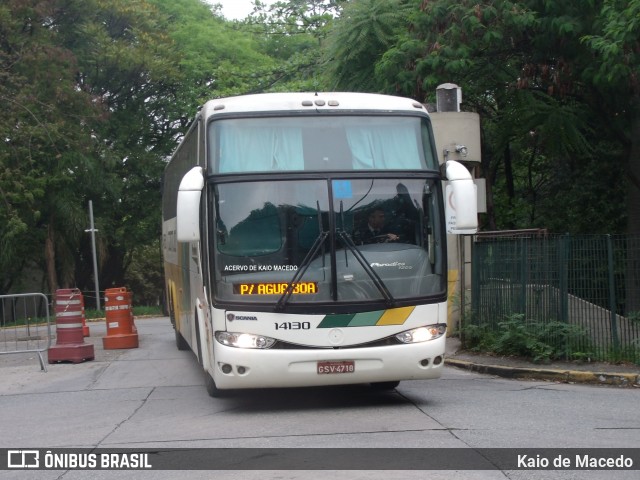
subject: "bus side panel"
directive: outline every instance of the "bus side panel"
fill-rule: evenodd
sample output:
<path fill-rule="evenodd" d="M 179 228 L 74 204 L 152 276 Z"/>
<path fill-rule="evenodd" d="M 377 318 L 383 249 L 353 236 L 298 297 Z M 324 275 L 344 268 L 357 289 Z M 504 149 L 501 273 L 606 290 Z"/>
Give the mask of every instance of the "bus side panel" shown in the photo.
<path fill-rule="evenodd" d="M 176 231 L 176 213 L 178 189 L 183 176 L 194 166 L 199 163 L 199 127 L 201 123 L 197 117 L 174 154 L 165 171 L 163 181 L 163 252 L 164 256 L 166 289 L 169 307 L 177 330 L 193 351 L 197 353 L 197 341 L 195 323 L 195 311 L 196 299 L 193 292 L 201 291 L 202 280 L 199 265 L 200 257 L 192 255 L 192 244 L 177 242 Z"/>
<path fill-rule="evenodd" d="M 166 290 L 168 307 L 172 320 L 176 329 L 190 346 L 193 350 L 192 338 L 189 317 L 189 308 L 191 304 L 191 299 L 184 293 L 189 291 L 189 277 L 185 274 L 185 268 L 188 264 L 184 263 L 185 250 L 183 245 L 176 242 L 176 217 L 163 222 L 163 247 Z"/>
<path fill-rule="evenodd" d="M 207 328 L 208 316 L 204 294 L 204 289 L 202 269 L 202 261 L 199 241 L 181 244 L 183 247 L 183 272 L 185 282 L 184 291 L 185 302 L 189 305 L 189 311 L 184 312 L 185 323 L 189 324 L 189 330 L 187 334 L 191 336 L 191 345 L 192 349 L 196 354 L 201 365 L 206 368 L 209 363 L 210 328 Z"/>

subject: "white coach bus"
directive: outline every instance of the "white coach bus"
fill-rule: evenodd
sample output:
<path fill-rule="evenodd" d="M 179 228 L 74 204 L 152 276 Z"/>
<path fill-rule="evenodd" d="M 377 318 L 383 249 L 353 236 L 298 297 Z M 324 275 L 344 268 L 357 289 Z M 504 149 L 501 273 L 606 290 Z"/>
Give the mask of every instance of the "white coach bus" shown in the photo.
<path fill-rule="evenodd" d="M 312 386 L 366 383 L 381 389 L 394 389 L 401 380 L 438 378 L 443 368 L 447 314 L 447 258 L 443 203 L 443 179 L 451 184 L 449 199 L 456 207 L 455 228 L 474 228 L 477 222 L 475 189 L 467 169 L 452 160 L 439 167 L 428 113 L 422 104 L 410 99 L 371 94 L 345 93 L 274 93 L 211 100 L 202 107 L 166 168 L 163 185 L 163 247 L 168 307 L 179 349 L 192 349 L 205 372 L 207 391 L 214 397 L 229 389 Z"/>

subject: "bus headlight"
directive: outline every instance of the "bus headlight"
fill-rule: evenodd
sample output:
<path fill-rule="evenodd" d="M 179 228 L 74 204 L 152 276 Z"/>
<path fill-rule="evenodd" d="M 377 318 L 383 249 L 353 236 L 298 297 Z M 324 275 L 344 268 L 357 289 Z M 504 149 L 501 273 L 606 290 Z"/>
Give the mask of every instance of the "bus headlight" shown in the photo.
<path fill-rule="evenodd" d="M 418 343 L 436 339 L 440 337 L 446 333 L 446 324 L 436 324 L 417 328 L 402 332 L 394 336 L 401 342 L 406 343 Z"/>
<path fill-rule="evenodd" d="M 223 345 L 239 348 L 264 349 L 268 349 L 275 344 L 276 340 L 272 338 L 260 335 L 256 335 L 245 333 L 239 333 L 220 331 L 215 334 L 217 341 Z"/>

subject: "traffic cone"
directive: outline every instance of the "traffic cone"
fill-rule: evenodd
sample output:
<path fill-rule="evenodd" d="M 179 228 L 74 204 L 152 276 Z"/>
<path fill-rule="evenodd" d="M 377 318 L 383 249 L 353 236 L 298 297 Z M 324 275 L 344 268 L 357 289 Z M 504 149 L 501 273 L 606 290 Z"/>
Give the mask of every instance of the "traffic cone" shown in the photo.
<path fill-rule="evenodd" d="M 74 363 L 78 363 L 95 358 L 93 345 L 84 343 L 83 322 L 83 303 L 82 294 L 79 289 L 57 289 L 55 296 L 56 338 L 56 345 L 48 348 L 48 362 L 51 363 L 67 361 Z"/>
<path fill-rule="evenodd" d="M 85 337 L 89 337 L 90 335 L 90 331 L 89 327 L 86 323 L 86 317 L 84 299 L 83 295 L 80 296 L 81 302 L 82 322 L 83 336 Z"/>
<path fill-rule="evenodd" d="M 104 349 L 121 349 L 136 348 L 139 346 L 137 329 L 134 324 L 134 319 L 132 311 L 132 294 L 123 287 L 108 289 L 105 292 L 105 310 L 107 330 L 106 336 L 102 338 Z"/>

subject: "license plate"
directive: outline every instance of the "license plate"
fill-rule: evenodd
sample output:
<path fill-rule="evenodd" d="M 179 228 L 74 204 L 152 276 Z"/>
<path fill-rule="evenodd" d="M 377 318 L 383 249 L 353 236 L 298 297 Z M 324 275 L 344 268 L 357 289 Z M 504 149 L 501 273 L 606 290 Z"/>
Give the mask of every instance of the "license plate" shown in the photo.
<path fill-rule="evenodd" d="M 318 361 L 317 364 L 317 374 L 338 374 L 351 373 L 355 372 L 355 361 Z"/>

